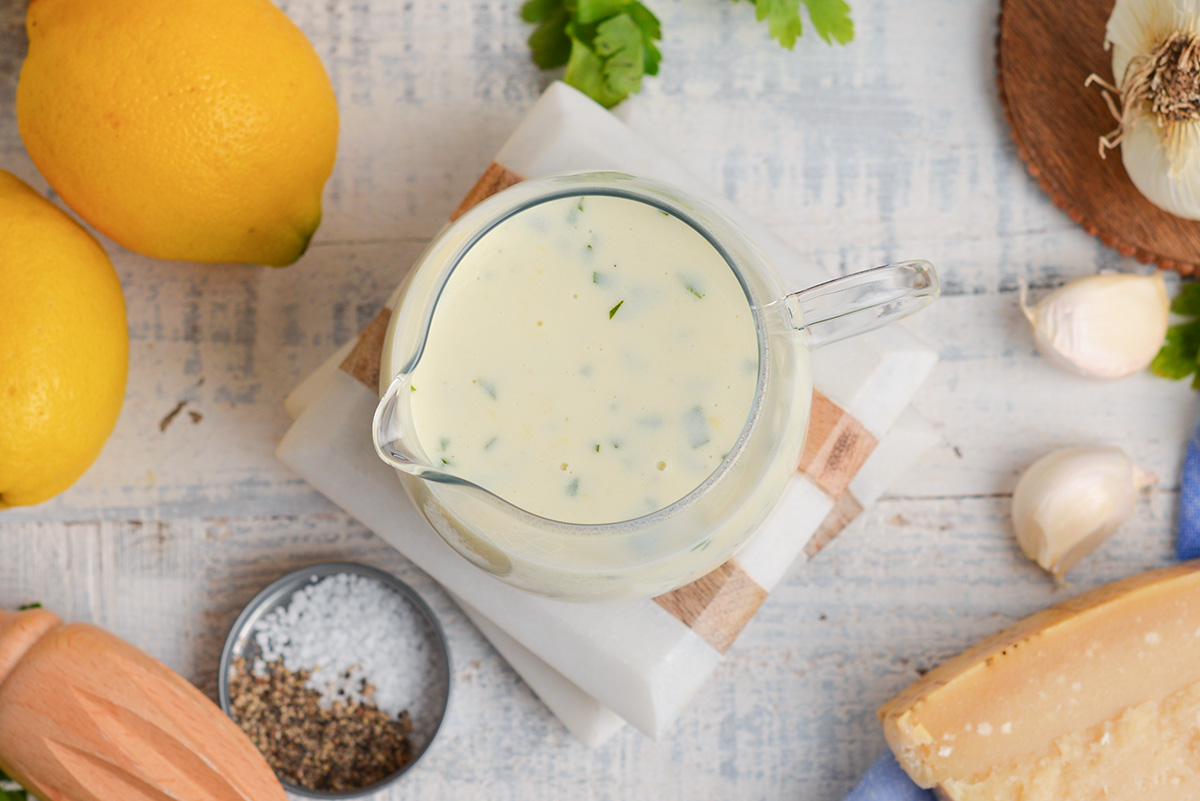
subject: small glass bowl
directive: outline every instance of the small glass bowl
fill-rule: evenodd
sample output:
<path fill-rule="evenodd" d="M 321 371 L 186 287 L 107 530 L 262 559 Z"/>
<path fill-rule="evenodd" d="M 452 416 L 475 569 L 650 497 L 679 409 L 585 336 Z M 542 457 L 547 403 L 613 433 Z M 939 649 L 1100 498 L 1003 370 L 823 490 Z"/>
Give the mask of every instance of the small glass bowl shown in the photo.
<path fill-rule="evenodd" d="M 312 799 L 354 799 L 373 794 L 396 781 L 415 765 L 428 750 L 441 726 L 449 703 L 451 669 L 450 656 L 444 633 L 433 612 L 416 591 L 389 573 L 361 564 L 345 562 L 329 562 L 314 565 L 288 573 L 267 586 L 248 603 L 234 623 L 224 645 L 219 667 L 218 696 L 221 709 L 232 718 L 230 679 L 236 661 L 240 659 L 252 662 L 260 653 L 252 634 L 260 620 L 271 611 L 287 606 L 296 591 L 330 576 L 347 573 L 377 581 L 396 592 L 419 619 L 426 641 L 426 665 L 413 667 L 427 670 L 430 679 L 408 711 L 412 729 L 408 735 L 413 748 L 413 758 L 393 773 L 367 786 L 345 791 L 321 791 L 295 785 L 281 778 L 281 784 L 288 793 Z M 396 665 L 396 670 L 410 669 L 409 665 Z"/>

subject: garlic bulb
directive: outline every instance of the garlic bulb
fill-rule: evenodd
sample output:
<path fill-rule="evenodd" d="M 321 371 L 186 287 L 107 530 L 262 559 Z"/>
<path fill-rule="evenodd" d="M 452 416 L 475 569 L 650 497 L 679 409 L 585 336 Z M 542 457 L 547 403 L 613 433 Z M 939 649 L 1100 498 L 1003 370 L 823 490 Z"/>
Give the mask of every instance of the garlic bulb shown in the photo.
<path fill-rule="evenodd" d="M 1119 124 L 1117 130 L 1101 139 L 1100 151 L 1120 145 L 1125 169 L 1137 189 L 1148 200 L 1168 212 L 1187 219 L 1200 219 L 1200 76 L 1200 3 L 1196 0 L 1117 0 L 1106 26 L 1106 46 L 1111 46 L 1113 75 L 1118 85 L 1113 87 L 1094 75 L 1087 80 L 1108 90 L 1104 96 Z"/>
<path fill-rule="evenodd" d="M 1032 326 L 1037 349 L 1055 366 L 1087 377 L 1120 378 L 1147 367 L 1162 346 L 1168 325 L 1169 302 L 1162 274 L 1103 273 L 1074 280 L 1060 287 L 1030 308 L 1026 302 L 1026 286 L 1020 286 L 1020 306 Z"/>
<path fill-rule="evenodd" d="M 1131 515 L 1138 492 L 1157 481 L 1153 476 L 1138 469 L 1120 448 L 1096 446 L 1061 449 L 1046 455 L 1029 467 L 1019 480 L 1012 499 L 1012 522 L 1020 548 L 1031 559 L 1058 578 L 1115 532 Z"/>

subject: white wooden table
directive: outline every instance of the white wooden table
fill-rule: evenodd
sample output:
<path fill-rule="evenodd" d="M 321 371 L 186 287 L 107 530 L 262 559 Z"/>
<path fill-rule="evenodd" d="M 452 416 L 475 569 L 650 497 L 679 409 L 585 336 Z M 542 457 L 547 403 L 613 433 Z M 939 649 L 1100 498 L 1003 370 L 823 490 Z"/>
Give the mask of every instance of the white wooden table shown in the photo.
<path fill-rule="evenodd" d="M 663 74 L 649 81 L 640 103 L 670 151 L 813 260 L 842 272 L 905 257 L 929 258 L 941 268 L 946 296 L 909 326 L 941 352 L 941 362 L 917 400 L 918 409 L 942 428 L 943 440 L 898 487 L 774 593 L 700 697 L 662 743 L 628 729 L 594 752 L 575 742 L 430 580 L 285 469 L 271 454 L 288 421 L 280 400 L 296 382 L 365 324 L 549 80 L 529 60 L 518 0 L 418 2 L 288 0 L 281 5 L 313 40 L 334 80 L 343 116 L 339 160 L 325 195 L 325 220 L 308 255 L 289 269 L 164 263 L 134 255 L 105 240 L 126 290 L 132 346 L 128 394 L 117 428 L 99 460 L 72 490 L 47 504 L 0 513 L 0 607 L 37 599 L 71 619 L 92 621 L 128 638 L 212 693 L 220 645 L 237 610 L 265 583 L 292 567 L 333 557 L 368 560 L 395 572 L 429 599 L 448 630 L 456 664 L 453 706 L 439 739 L 420 767 L 381 799 L 687 799 L 840 799 L 884 747 L 873 709 L 924 670 L 1022 615 L 1094 585 L 1170 561 L 1180 463 L 1200 399 L 1190 388 L 1144 375 L 1109 384 L 1078 380 L 1049 367 L 1035 352 L 1015 297 L 1018 280 L 1042 287 L 1120 263 L 1118 256 L 1081 232 L 1042 195 L 1015 155 L 994 90 L 995 0 L 852 0 L 858 36 L 848 48 L 828 47 L 810 32 L 790 54 L 770 41 L 748 5 L 719 0 L 651 0 L 665 30 Z M 1059 590 L 1017 552 L 1009 529 L 1009 495 L 1021 468 L 1053 446 L 1092 442 L 1120 444 L 1162 481 L 1115 540 L 1076 569 L 1072 588 Z M 0 0 L 0 165 L 45 190 L 16 133 L 14 95 L 25 46 L 22 0 Z"/>

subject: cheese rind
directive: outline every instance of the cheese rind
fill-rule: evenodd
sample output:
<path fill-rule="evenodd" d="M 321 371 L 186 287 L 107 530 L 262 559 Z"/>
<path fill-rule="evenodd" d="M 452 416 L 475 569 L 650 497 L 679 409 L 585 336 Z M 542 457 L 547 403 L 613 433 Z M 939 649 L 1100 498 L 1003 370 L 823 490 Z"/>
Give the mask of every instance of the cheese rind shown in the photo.
<path fill-rule="evenodd" d="M 1114 769 L 1131 788 L 1142 787 L 1147 797 L 1168 799 L 1190 786 L 1195 799 L 1197 778 L 1178 765 L 1200 766 L 1192 751 L 1200 741 L 1198 714 L 1189 704 L 1200 699 L 1200 560 L 1139 575 L 1105 586 L 1018 622 L 930 672 L 879 710 L 885 734 L 901 765 L 921 787 L 937 787 L 944 797 L 957 800 L 1025 801 L 1098 797 L 1085 791 L 1084 775 L 1105 783 L 1115 781 Z M 1165 742 L 1168 735 L 1184 742 Z"/>

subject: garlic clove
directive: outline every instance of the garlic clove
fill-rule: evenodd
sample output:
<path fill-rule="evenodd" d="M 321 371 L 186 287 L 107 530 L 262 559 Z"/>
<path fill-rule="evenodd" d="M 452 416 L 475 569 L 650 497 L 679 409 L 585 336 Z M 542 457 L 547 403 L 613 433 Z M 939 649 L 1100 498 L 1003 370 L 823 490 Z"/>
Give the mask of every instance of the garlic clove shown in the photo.
<path fill-rule="evenodd" d="M 1045 358 L 1057 367 L 1085 377 L 1120 378 L 1145 369 L 1161 348 L 1167 329 L 1170 304 L 1162 275 L 1157 270 L 1154 274 L 1106 273 L 1080 278 L 1063 285 L 1032 306 L 1026 305 L 1026 286 L 1021 284 L 1019 301 L 1022 310 L 1032 327 L 1036 346 Z"/>
<path fill-rule="evenodd" d="M 1131 515 L 1139 491 L 1155 483 L 1155 476 L 1138 469 L 1121 449 L 1114 447 L 1095 446 L 1059 449 L 1043 456 L 1028 468 L 1017 483 L 1012 502 L 1012 523 L 1018 543 L 1025 554 L 1058 579 L 1077 562 L 1109 538 Z"/>

